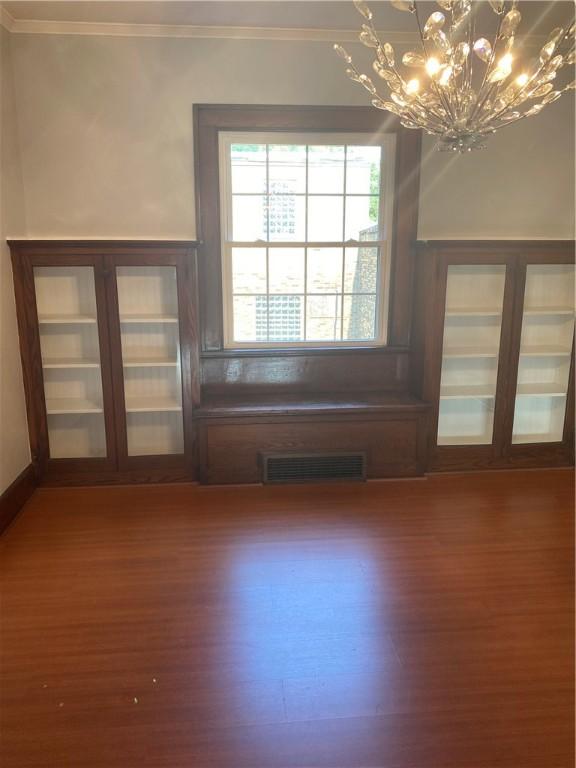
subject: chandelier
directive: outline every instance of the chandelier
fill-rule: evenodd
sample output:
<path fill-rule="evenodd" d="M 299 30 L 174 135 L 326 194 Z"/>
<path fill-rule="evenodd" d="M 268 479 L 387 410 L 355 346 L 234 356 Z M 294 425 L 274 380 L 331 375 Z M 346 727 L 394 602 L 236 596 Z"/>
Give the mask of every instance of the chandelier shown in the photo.
<path fill-rule="evenodd" d="M 567 65 L 571 74 L 576 57 L 574 43 L 574 23 L 553 29 L 536 59 L 522 62 L 515 36 L 521 20 L 517 1 L 489 0 L 489 5 L 469 0 L 437 0 L 440 7 L 423 22 L 416 0 L 391 0 L 392 7 L 413 14 L 419 32 L 420 50 L 409 50 L 399 57 L 390 43 L 382 43 L 374 26 L 372 10 L 361 0 L 354 0 L 354 5 L 364 20 L 359 38 L 365 46 L 375 51 L 373 70 L 390 92 L 385 96 L 381 95 L 370 77 L 358 71 L 347 51 L 339 44 L 334 45 L 335 52 L 347 63 L 346 74 L 369 92 L 373 106 L 397 115 L 403 127 L 422 130 L 438 137 L 438 149 L 464 152 L 483 147 L 484 138 L 501 128 L 538 113 L 561 96 L 564 91 L 575 88 L 576 80 L 562 87 L 557 84 L 558 72 Z M 489 39 L 477 33 L 478 13 L 481 6 L 498 17 L 494 20 L 495 34 Z"/>

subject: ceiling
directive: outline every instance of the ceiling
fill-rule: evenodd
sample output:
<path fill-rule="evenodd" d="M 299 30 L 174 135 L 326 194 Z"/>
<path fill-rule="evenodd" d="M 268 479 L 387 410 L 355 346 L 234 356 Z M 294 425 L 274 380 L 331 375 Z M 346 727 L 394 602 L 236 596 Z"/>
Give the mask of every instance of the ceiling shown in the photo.
<path fill-rule="evenodd" d="M 325 1 L 305 0 L 261 0 L 245 2 L 241 0 L 182 0 L 176 1 L 100 0 L 96 2 L 67 0 L 34 2 L 26 0 L 3 2 L 3 6 L 16 21 L 36 21 L 199 26 L 204 27 L 244 27 L 317 30 L 322 29 L 335 29 L 350 30 L 359 28 L 360 19 L 350 0 Z M 527 0 L 519 5 L 524 18 L 523 30 L 533 34 L 546 33 L 551 27 L 566 21 L 574 15 L 574 4 L 569 0 L 542 2 L 535 0 Z M 378 28 L 393 31 L 404 31 L 413 29 L 413 19 L 410 14 L 396 11 L 387 0 L 370 1 Z M 421 2 L 420 5 L 438 9 L 435 2 Z"/>

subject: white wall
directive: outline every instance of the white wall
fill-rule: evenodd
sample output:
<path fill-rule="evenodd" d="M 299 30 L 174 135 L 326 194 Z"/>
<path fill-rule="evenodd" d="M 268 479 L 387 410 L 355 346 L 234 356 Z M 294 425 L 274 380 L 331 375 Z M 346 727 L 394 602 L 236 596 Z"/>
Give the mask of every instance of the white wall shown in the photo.
<path fill-rule="evenodd" d="M 10 35 L 0 27 L 0 495 L 29 463 L 29 447 L 14 300 L 12 274 L 9 251 L 5 241 L 14 233 L 24 231 L 23 189 L 16 137 L 16 118 L 10 57 Z"/>
<path fill-rule="evenodd" d="M 14 61 L 28 237 L 191 238 L 195 236 L 193 178 L 192 103 L 365 104 L 364 92 L 347 81 L 328 43 L 30 35 L 13 35 Z M 570 96 L 551 106 L 539 116 L 509 127 L 490 139 L 487 150 L 459 158 L 434 152 L 432 141 L 425 140 L 419 234 L 421 238 L 568 238 L 574 237 L 574 102 Z"/>
<path fill-rule="evenodd" d="M 2 110 L 0 260 L 0 493 L 29 462 L 27 434 L 7 237 L 54 238 L 195 238 L 193 169 L 192 104 L 201 103 L 366 104 L 364 92 L 347 81 L 328 44 L 316 42 L 286 42 L 34 35 L 10 34 L 0 28 Z M 490 140 L 487 150 L 459 158 L 436 153 L 427 138 L 424 143 L 419 238 L 574 238 L 574 100 L 565 98 L 534 118 L 509 127 Z"/>
<path fill-rule="evenodd" d="M 570 239 L 574 237 L 574 97 L 564 97 L 536 116 L 506 127 L 486 141 L 486 149 L 461 156 L 448 157 L 427 146 L 422 169 L 419 232 L 421 238 L 480 239 Z"/>

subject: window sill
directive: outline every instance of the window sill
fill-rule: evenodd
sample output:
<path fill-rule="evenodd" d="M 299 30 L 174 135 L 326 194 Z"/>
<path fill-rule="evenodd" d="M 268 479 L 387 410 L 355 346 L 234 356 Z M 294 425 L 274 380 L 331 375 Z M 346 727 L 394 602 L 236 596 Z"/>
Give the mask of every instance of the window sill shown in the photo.
<path fill-rule="evenodd" d="M 217 350 L 206 350 L 201 352 L 200 358 L 228 358 L 247 357 L 251 358 L 312 356 L 363 355 L 386 354 L 395 354 L 409 352 L 409 346 L 381 346 L 347 346 L 325 347 L 247 348 L 228 348 Z"/>

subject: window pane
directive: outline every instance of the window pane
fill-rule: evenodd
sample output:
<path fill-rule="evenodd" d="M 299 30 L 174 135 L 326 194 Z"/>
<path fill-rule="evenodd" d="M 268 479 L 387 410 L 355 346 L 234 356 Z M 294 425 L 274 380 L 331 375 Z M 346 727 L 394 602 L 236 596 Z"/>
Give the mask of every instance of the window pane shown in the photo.
<path fill-rule="evenodd" d="M 303 340 L 303 296 L 275 295 L 268 298 L 268 342 L 297 342 Z"/>
<path fill-rule="evenodd" d="M 341 337 L 341 297 L 337 295 L 325 296 L 309 296 L 307 300 L 306 341 L 339 341 Z"/>
<path fill-rule="evenodd" d="M 380 315 L 382 280 L 387 268 L 379 262 L 386 252 L 382 242 L 391 234 L 386 232 L 388 216 L 379 212 L 385 202 L 381 194 L 382 176 L 394 169 L 393 154 L 384 156 L 384 146 L 362 145 L 363 137 L 348 136 L 352 143 L 329 144 L 333 137 L 316 134 L 245 133 L 232 135 L 229 147 L 230 186 L 222 200 L 227 224 L 223 252 L 227 254 L 224 281 L 226 300 L 225 317 L 231 319 L 226 328 L 226 345 L 243 345 L 308 343 L 312 346 L 373 341 L 380 338 Z"/>
<path fill-rule="evenodd" d="M 272 144 L 268 146 L 269 158 L 269 194 L 294 193 L 305 193 L 306 189 L 306 145 L 276 145 Z"/>
<path fill-rule="evenodd" d="M 266 146 L 257 144 L 231 144 L 231 155 L 232 192 L 237 193 L 266 193 Z"/>
<path fill-rule="evenodd" d="M 366 240 L 380 239 L 378 228 L 378 214 L 379 198 L 375 196 L 346 197 L 346 226 L 345 239 Z"/>
<path fill-rule="evenodd" d="M 267 214 L 265 202 L 266 200 L 265 196 L 257 195 L 233 195 L 233 232 L 232 239 L 236 241 L 252 241 L 261 239 L 263 240 L 267 239 Z"/>
<path fill-rule="evenodd" d="M 337 196 L 318 196 L 308 198 L 308 241 L 336 241 L 341 242 L 343 239 L 343 197 Z"/>
<path fill-rule="evenodd" d="M 359 146 L 348 146 L 346 156 L 346 194 L 378 195 L 380 190 L 380 173 L 381 147 Z"/>
<path fill-rule="evenodd" d="M 257 300 L 265 299 L 267 297 L 243 296 L 233 298 L 233 337 L 235 342 L 249 342 L 256 341 L 257 337 L 256 331 L 257 319 L 256 304 Z M 264 312 L 264 333 L 266 332 L 265 323 L 266 315 Z"/>
<path fill-rule="evenodd" d="M 266 292 L 266 248 L 232 248 L 232 268 L 233 290 L 233 294 L 257 294 Z"/>
<path fill-rule="evenodd" d="M 268 200 L 269 241 L 305 241 L 305 196 L 281 195 L 279 196 L 270 196 Z"/>
<path fill-rule="evenodd" d="M 345 248 L 344 292 L 349 293 L 376 293 L 378 277 L 378 248 L 363 247 L 359 248 Z"/>
<path fill-rule="evenodd" d="M 344 162 L 345 152 L 343 146 L 309 146 L 308 151 L 308 193 L 344 193 Z"/>
<path fill-rule="evenodd" d="M 269 291 L 274 294 L 287 293 L 304 293 L 304 248 L 269 248 Z"/>
<path fill-rule="evenodd" d="M 309 293 L 338 293 L 342 291 L 342 264 L 343 254 L 342 249 L 336 248 L 309 248 L 307 254 L 307 289 Z"/>
<path fill-rule="evenodd" d="M 344 339 L 351 340 L 371 340 L 375 338 L 376 296 L 358 295 L 344 296 L 344 320 L 343 325 Z"/>

